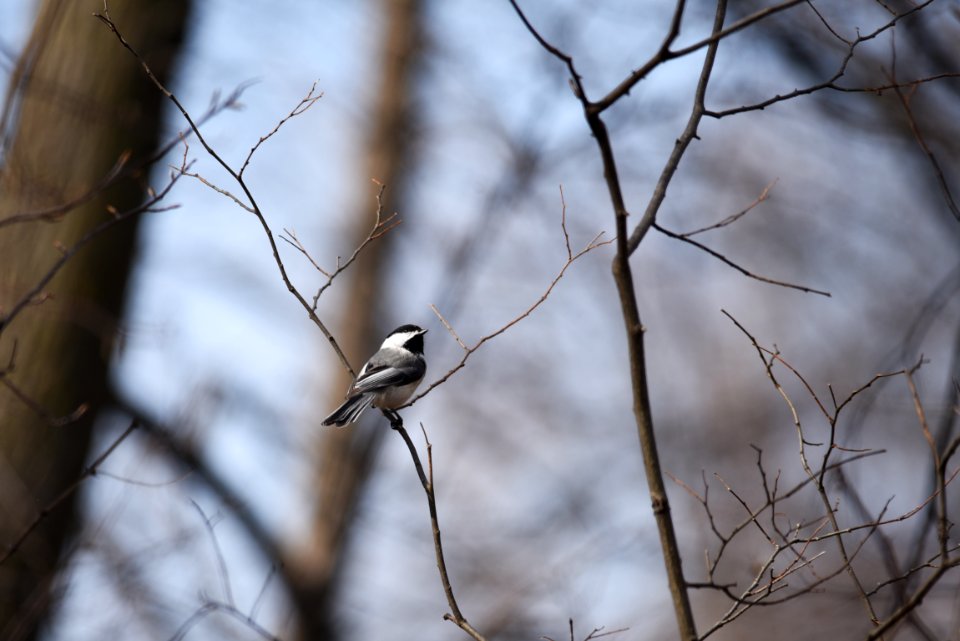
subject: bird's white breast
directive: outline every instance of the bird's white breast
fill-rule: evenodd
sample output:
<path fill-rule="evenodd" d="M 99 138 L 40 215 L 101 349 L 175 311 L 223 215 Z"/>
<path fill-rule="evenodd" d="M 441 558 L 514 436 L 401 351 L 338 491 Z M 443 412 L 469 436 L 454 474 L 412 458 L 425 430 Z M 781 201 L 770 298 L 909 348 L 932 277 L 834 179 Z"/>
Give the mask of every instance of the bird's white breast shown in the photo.
<path fill-rule="evenodd" d="M 377 393 L 374 397 L 373 406 L 382 409 L 394 409 L 404 404 L 412 395 L 421 382 L 422 378 L 420 380 L 397 387 L 391 387 Z"/>

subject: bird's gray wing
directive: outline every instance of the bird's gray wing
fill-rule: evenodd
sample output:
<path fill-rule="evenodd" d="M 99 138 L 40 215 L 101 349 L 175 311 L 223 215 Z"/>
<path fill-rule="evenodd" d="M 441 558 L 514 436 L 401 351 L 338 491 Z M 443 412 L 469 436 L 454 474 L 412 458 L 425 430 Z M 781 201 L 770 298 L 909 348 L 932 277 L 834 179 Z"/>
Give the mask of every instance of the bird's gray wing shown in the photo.
<path fill-rule="evenodd" d="M 403 367 L 385 366 L 378 366 L 367 367 L 353 385 L 350 394 L 362 393 L 381 390 L 386 387 L 404 385 L 421 379 L 427 369 L 421 359 L 408 366 Z"/>

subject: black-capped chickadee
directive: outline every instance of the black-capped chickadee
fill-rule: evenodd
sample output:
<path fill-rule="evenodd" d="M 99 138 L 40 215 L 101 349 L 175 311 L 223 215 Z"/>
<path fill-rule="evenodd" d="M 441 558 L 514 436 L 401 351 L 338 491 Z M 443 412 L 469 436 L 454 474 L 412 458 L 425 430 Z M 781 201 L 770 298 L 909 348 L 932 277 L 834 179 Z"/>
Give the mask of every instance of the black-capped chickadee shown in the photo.
<path fill-rule="evenodd" d="M 423 355 L 424 345 L 423 335 L 428 331 L 415 325 L 405 324 L 392 331 L 383 342 L 379 350 L 366 362 L 348 391 L 348 398 L 343 404 L 322 421 L 323 425 L 343 426 L 356 421 L 365 409 L 371 406 L 381 409 L 392 410 L 402 406 L 411 396 L 424 377 L 426 370 L 426 363 Z"/>

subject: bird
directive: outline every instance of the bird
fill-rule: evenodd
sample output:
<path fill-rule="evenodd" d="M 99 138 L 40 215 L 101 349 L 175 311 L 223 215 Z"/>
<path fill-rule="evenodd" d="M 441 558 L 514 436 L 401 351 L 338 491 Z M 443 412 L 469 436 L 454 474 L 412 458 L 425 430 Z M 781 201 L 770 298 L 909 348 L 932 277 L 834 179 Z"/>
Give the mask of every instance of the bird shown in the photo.
<path fill-rule="evenodd" d="M 405 403 L 412 395 L 425 376 L 427 366 L 423 353 L 426 330 L 412 324 L 403 324 L 387 335 L 380 348 L 363 366 L 347 393 L 347 400 L 322 421 L 323 426 L 335 425 L 339 427 L 355 422 L 366 409 L 371 406 L 391 412 Z"/>

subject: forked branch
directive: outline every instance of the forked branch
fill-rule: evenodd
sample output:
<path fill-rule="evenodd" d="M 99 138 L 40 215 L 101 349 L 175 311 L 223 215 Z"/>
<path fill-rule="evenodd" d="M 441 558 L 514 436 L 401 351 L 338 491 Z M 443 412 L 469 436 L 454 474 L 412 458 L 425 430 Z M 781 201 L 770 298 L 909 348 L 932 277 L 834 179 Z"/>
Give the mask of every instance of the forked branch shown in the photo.
<path fill-rule="evenodd" d="M 578 251 L 574 252 L 571 246 L 566 224 L 566 205 L 561 189 L 561 228 L 563 233 L 566 253 L 566 261 L 538 299 L 524 311 L 496 330 L 483 336 L 472 345 L 467 345 L 454 329 L 450 323 L 433 304 L 431 308 L 441 322 L 462 349 L 463 353 L 460 361 L 437 380 L 433 382 L 423 391 L 411 399 L 404 407 L 411 405 L 428 394 L 434 389 L 448 380 L 459 371 L 464 368 L 470 356 L 486 343 L 502 334 L 515 325 L 528 317 L 545 302 L 571 265 L 590 252 L 600 247 L 611 244 L 612 240 L 601 240 L 604 233 L 600 232 Z"/>
<path fill-rule="evenodd" d="M 447 570 L 443 550 L 435 497 L 432 452 L 432 446 L 427 436 L 425 428 L 421 427 L 426 445 L 428 466 L 426 472 L 416 448 L 404 426 L 402 419 L 396 411 L 382 410 L 383 414 L 390 422 L 392 428 L 400 434 L 410 453 L 422 487 L 426 495 L 430 517 L 437 565 L 442 586 L 451 612 L 444 615 L 444 619 L 452 622 L 476 641 L 486 641 L 486 638 L 473 627 L 462 614 L 454 594 Z"/>
<path fill-rule="evenodd" d="M 245 197 L 247 206 L 259 222 L 269 243 L 275 263 L 282 279 L 289 292 L 294 296 L 306 312 L 309 318 L 321 331 L 347 371 L 354 375 L 354 370 L 332 334 L 320 319 L 311 305 L 293 284 L 289 277 L 278 248 L 274 234 L 265 216 L 257 203 L 242 174 L 249 163 L 252 156 L 262 143 L 269 138 L 286 122 L 291 118 L 302 113 L 316 102 L 320 96 L 315 94 L 315 85 L 290 113 L 267 135 L 254 144 L 240 170 L 236 170 L 214 150 L 203 136 L 194 120 L 175 94 L 170 91 L 157 77 L 143 58 L 124 37 L 110 17 L 107 4 L 105 0 L 103 13 L 93 14 L 109 28 L 124 48 L 128 50 L 137 60 L 147 76 L 160 92 L 175 105 L 209 156 L 229 174 L 241 189 Z"/>

